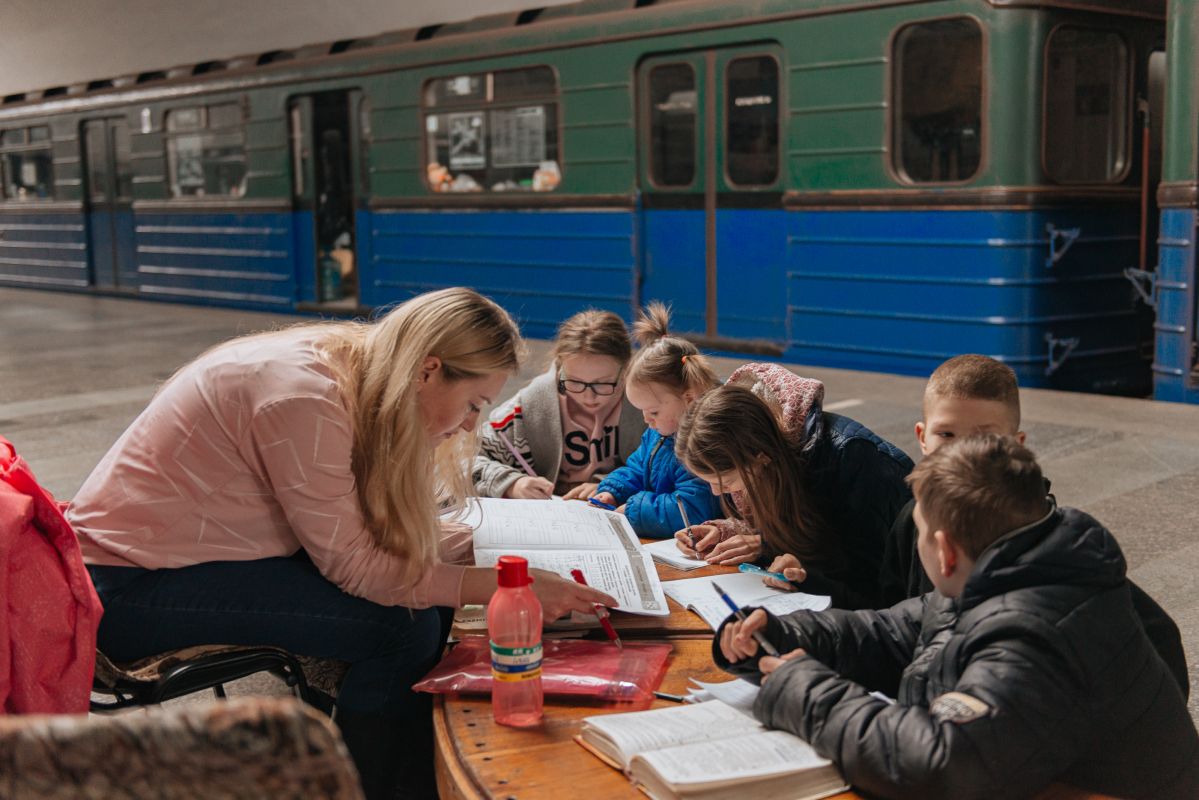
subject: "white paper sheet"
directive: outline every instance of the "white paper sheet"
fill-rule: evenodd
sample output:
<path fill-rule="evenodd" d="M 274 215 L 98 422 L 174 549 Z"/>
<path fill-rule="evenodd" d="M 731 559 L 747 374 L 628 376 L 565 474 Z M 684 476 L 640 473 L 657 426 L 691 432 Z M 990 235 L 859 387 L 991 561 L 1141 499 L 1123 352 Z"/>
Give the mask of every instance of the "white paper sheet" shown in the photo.
<path fill-rule="evenodd" d="M 657 616 L 669 616 L 669 609 L 651 557 L 643 549 L 624 515 L 608 511 L 584 503 L 480 498 L 464 521 L 474 529 L 474 553 L 477 566 L 493 566 L 501 555 L 516 555 L 526 558 L 532 567 L 549 570 L 571 580 L 571 569 L 581 569 L 588 584 L 616 598 L 620 609 L 630 613 Z"/>
<path fill-rule="evenodd" d="M 760 691 L 760 687 L 741 679 L 737 679 L 730 681 L 713 683 L 690 679 L 697 688 L 690 688 L 685 702 L 707 702 L 713 700 L 718 700 L 752 717 L 754 703 Z"/>
<path fill-rule="evenodd" d="M 831 597 L 774 589 L 763 584 L 762 577 L 747 573 L 732 573 L 727 575 L 699 577 L 666 582 L 664 590 L 667 595 L 686 607 L 696 612 L 715 631 L 732 612 L 712 587 L 713 583 L 718 584 L 730 597 L 739 608 L 749 605 L 762 607 L 777 616 L 803 609 L 824 610 L 831 604 Z"/>
<path fill-rule="evenodd" d="M 654 560 L 680 570 L 692 570 L 708 566 L 707 562 L 701 559 L 688 556 L 679 550 L 676 541 L 672 538 L 643 545 L 643 549 L 651 554 Z"/>

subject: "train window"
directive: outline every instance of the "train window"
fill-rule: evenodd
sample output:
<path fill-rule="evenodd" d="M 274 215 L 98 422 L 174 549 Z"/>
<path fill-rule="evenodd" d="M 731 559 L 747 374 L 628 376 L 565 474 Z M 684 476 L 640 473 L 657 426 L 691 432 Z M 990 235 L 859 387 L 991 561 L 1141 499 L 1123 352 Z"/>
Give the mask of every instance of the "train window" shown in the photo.
<path fill-rule="evenodd" d="M 1129 96 L 1128 50 L 1118 33 L 1061 26 L 1051 34 L 1047 43 L 1045 64 L 1044 165 L 1048 176 L 1061 183 L 1093 183 L 1119 180 L 1127 163 Z"/>
<path fill-rule="evenodd" d="M 557 84 L 553 69 L 541 66 L 428 80 L 424 88 L 425 111 L 426 177 L 430 190 L 451 192 L 498 191 L 551 191 L 560 184 Z"/>
<path fill-rule="evenodd" d="M 779 107 L 778 96 L 779 74 L 777 61 L 769 56 L 754 56 L 732 60 L 726 70 L 726 170 L 731 183 L 741 185 L 768 185 L 776 182 L 779 166 Z"/>
<path fill-rule="evenodd" d="M 49 129 L 43 126 L 29 128 L 9 129 L 0 134 L 0 196 L 7 200 L 22 202 L 34 202 L 54 199 L 53 165 L 49 142 Z"/>
<path fill-rule="evenodd" d="M 658 65 L 650 71 L 648 91 L 650 106 L 650 177 L 654 184 L 665 187 L 687 187 L 694 181 L 696 166 L 697 95 L 694 70 L 688 63 Z"/>
<path fill-rule="evenodd" d="M 173 109 L 166 116 L 168 167 L 171 190 L 174 197 L 193 197 L 216 196 L 239 197 L 244 193 L 246 171 L 245 158 L 245 139 L 242 106 L 236 102 L 201 107 Z"/>
<path fill-rule="evenodd" d="M 977 173 L 981 162 L 982 79 L 982 32 L 977 22 L 966 18 L 953 18 L 905 26 L 895 37 L 893 67 L 893 156 L 895 169 L 909 181 L 922 183 L 958 182 L 967 180 Z"/>

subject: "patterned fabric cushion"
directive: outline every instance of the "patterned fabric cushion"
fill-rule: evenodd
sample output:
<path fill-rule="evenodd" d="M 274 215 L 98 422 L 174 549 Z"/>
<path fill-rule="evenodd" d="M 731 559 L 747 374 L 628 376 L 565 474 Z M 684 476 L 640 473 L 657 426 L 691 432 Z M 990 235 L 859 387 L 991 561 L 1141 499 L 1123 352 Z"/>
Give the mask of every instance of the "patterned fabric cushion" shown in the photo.
<path fill-rule="evenodd" d="M 354 767 L 331 720 L 292 698 L 238 698 L 201 706 L 184 706 L 109 716 L 33 716 L 0 718 L 0 797 L 23 798 L 121 800 L 138 798 L 223 800 L 227 798 L 332 798 L 336 800 L 359 800 L 362 796 Z"/>

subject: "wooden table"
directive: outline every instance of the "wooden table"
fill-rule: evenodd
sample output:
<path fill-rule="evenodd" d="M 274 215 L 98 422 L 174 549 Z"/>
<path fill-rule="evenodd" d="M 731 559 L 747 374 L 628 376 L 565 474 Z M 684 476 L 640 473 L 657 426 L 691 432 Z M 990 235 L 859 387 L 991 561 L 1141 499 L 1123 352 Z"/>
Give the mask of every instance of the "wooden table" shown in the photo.
<path fill-rule="evenodd" d="M 608 766 L 573 741 L 585 716 L 641 709 L 627 704 L 599 703 L 586 704 L 574 699 L 546 698 L 543 725 L 530 729 L 514 729 L 494 723 L 489 696 L 436 696 L 434 703 L 435 767 L 441 800 L 564 800 L 575 797 L 644 800 L 645 796 L 620 772 Z M 655 618 L 613 613 L 613 620 L 622 637 L 670 641 L 674 648 L 660 690 L 671 694 L 686 694 L 689 678 L 713 682 L 730 679 L 711 659 L 712 632 L 698 616 L 669 599 L 671 616 Z M 1114 800 L 1056 784 L 1038 796 L 1036 800 Z M 733 572 L 729 567 L 708 567 L 687 572 L 657 564 L 662 581 Z M 858 793 L 851 791 L 836 795 L 831 800 L 864 800 Z M 671 701 L 655 700 L 650 708 L 673 706 Z M 603 636 L 602 632 L 588 632 L 589 636 Z"/>

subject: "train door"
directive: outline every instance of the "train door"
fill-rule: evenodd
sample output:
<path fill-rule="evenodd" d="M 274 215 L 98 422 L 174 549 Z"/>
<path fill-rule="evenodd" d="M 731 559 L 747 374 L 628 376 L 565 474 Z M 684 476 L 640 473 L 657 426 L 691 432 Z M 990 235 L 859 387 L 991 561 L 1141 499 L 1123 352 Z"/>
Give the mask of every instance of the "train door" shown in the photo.
<path fill-rule="evenodd" d="M 84 121 L 82 128 L 85 184 L 84 188 L 92 285 L 109 289 L 135 290 L 137 285 L 134 222 L 132 208 L 132 175 L 130 165 L 130 138 L 126 119 L 116 117 Z"/>
<path fill-rule="evenodd" d="M 777 47 L 766 45 L 659 55 L 644 60 L 638 69 L 640 182 L 643 211 L 644 270 L 639 294 L 643 301 L 658 299 L 672 302 L 676 327 L 709 346 L 781 355 L 785 338 L 786 297 L 785 280 L 786 235 L 781 200 L 781 62 Z"/>
<path fill-rule="evenodd" d="M 352 309 L 358 307 L 360 271 L 356 256 L 355 209 L 359 191 L 357 169 L 358 116 L 355 112 L 361 102 L 361 92 L 357 90 L 337 90 L 292 97 L 289 104 L 289 135 L 291 147 L 293 204 L 297 237 L 296 248 L 301 307 L 314 303 L 323 308 Z"/>

